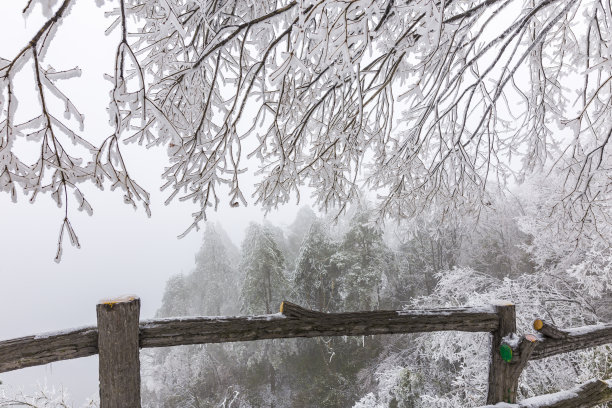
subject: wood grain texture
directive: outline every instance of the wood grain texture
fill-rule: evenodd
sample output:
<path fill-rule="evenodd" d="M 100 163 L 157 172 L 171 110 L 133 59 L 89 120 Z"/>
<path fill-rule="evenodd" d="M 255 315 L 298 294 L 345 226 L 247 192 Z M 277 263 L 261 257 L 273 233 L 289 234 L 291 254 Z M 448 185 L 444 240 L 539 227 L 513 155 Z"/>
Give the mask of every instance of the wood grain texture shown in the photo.
<path fill-rule="evenodd" d="M 46 364 L 63 360 L 85 357 L 97 354 L 98 350 L 98 331 L 95 326 L 83 328 L 74 329 L 63 332 L 36 335 L 0 341 L 0 373 L 28 367 Z"/>
<path fill-rule="evenodd" d="M 296 304 L 286 301 L 282 301 L 280 308 L 280 313 L 286 317 L 293 318 L 316 318 L 320 317 L 325 314 L 325 313 L 304 308 Z"/>
<path fill-rule="evenodd" d="M 138 297 L 132 296 L 101 302 L 96 306 L 98 330 L 99 366 L 100 394 L 100 408 L 141 408 L 140 387 L 139 334 L 139 323 L 140 301 Z"/>
<path fill-rule="evenodd" d="M 283 314 L 236 317 L 204 317 L 161 319 L 146 321 L 140 324 L 140 347 L 160 347 L 186 344 L 211 343 L 297 337 L 361 335 L 445 331 L 494 332 L 499 326 L 499 319 L 495 312 L 495 307 L 438 309 L 403 311 L 384 311 L 341 313 L 317 313 L 286 301 Z M 0 373 L 63 360 L 90 356 L 98 353 L 98 328 L 94 326 L 0 341 Z M 530 356 L 530 360 L 540 359 L 559 354 L 612 343 L 612 323 L 587 328 L 563 330 L 568 336 L 562 339 L 545 338 L 539 341 Z"/>
<path fill-rule="evenodd" d="M 516 359 L 507 364 L 508 368 L 508 388 L 507 393 L 512 401 L 512 402 L 516 402 L 516 398 L 519 382 L 519 378 L 522 372 L 530 358 L 530 356 L 537 344 L 537 340 L 535 336 L 529 335 L 525 335 L 520 340 L 518 345 L 515 349 L 516 351 L 514 355 Z M 515 398 L 512 400 L 512 395 Z"/>
<path fill-rule="evenodd" d="M 538 343 L 531 355 L 531 360 L 541 359 L 559 354 L 612 343 L 612 324 L 593 326 L 585 328 L 563 330 L 568 335 L 565 338 L 557 339 L 546 337 Z"/>
<path fill-rule="evenodd" d="M 142 322 L 140 333 L 140 347 L 159 347 L 179 345 L 244 341 L 295 337 L 346 336 L 446 331 L 491 332 L 497 329 L 499 320 L 493 308 L 463 308 L 403 311 L 382 311 L 339 313 L 302 312 L 290 307 L 289 316 L 281 314 L 244 317 L 199 317 L 179 319 L 156 319 Z M 306 315 L 298 318 L 298 314 Z"/>
<path fill-rule="evenodd" d="M 487 401 L 488 405 L 500 402 L 505 402 L 512 403 L 516 401 L 516 389 L 518 385 L 515 380 L 512 374 L 513 366 L 502 359 L 499 350 L 504 338 L 516 332 L 516 318 L 514 305 L 511 304 L 495 305 L 499 321 L 498 324 L 498 329 L 492 333 L 489 366 L 489 371 Z"/>
<path fill-rule="evenodd" d="M 603 403 L 612 401 L 612 384 L 610 380 L 604 381 L 594 379 L 570 390 L 529 398 L 515 404 L 500 403 L 493 405 L 484 406 L 479 408 L 589 408 Z"/>
<path fill-rule="evenodd" d="M 540 319 L 534 321 L 533 326 L 538 332 L 547 337 L 555 339 L 564 339 L 568 337 L 568 333 L 560 329 L 555 326 Z"/>
<path fill-rule="evenodd" d="M 140 347 L 156 347 L 203 343 L 298 337 L 360 335 L 425 332 L 447 330 L 491 332 L 497 328 L 498 320 L 493 308 L 461 308 L 401 311 L 381 311 L 327 314 L 308 310 L 287 302 L 286 315 L 281 314 L 260 316 L 175 318 L 148 321 L 140 324 L 141 338 Z M 0 372 L 4 372 L 64 360 L 94 355 L 98 353 L 98 328 L 93 326 L 52 334 L 45 334 L 0 341 Z"/>

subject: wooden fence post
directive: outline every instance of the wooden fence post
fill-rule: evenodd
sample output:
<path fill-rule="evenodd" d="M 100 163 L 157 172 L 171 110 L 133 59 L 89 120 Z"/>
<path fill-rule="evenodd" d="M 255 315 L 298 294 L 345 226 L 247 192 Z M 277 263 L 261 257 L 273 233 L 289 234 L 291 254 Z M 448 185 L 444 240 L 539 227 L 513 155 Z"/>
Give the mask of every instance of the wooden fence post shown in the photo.
<path fill-rule="evenodd" d="M 505 402 L 512 403 L 516 402 L 516 392 L 517 386 L 514 382 L 511 368 L 513 367 L 504 361 L 500 353 L 500 348 L 503 338 L 516 332 L 516 320 L 515 307 L 512 303 L 503 302 L 494 305 L 499 317 L 499 326 L 497 330 L 492 333 L 489 368 L 487 404 L 495 404 L 499 402 Z"/>
<path fill-rule="evenodd" d="M 99 366 L 100 408 L 141 408 L 140 390 L 139 327 L 140 298 L 133 296 L 123 296 L 115 299 L 101 301 L 96 305 L 98 332 Z"/>

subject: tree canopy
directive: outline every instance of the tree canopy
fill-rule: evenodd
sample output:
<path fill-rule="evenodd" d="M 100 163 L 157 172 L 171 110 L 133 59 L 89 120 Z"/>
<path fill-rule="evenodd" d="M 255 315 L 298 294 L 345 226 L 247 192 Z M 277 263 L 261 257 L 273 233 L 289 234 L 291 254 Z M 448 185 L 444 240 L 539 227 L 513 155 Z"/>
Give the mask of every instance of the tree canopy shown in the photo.
<path fill-rule="evenodd" d="M 0 188 L 17 200 L 17 185 L 33 199 L 40 193 L 49 193 L 66 211 L 59 239 L 65 233 L 78 245 L 65 204 L 72 193 L 80 209 L 92 211 L 81 189 L 82 182 L 122 189 L 127 203 L 149 207 L 149 194 L 132 178 L 121 151 L 124 141 L 166 146 L 171 163 L 162 175 L 169 202 L 176 197 L 197 203 L 192 229 L 227 195 L 231 207 L 248 204 L 241 185 L 249 158 L 259 159 L 254 203 L 269 209 L 299 197 L 301 186 L 308 186 L 321 209 L 341 209 L 358 197 L 361 186 L 377 193 L 379 216 L 411 217 L 433 202 L 447 210 L 472 212 L 491 204 L 491 190 L 504 189 L 535 174 L 548 174 L 560 181 L 546 211 L 556 219 L 576 228 L 608 222 L 612 178 L 609 142 L 612 131 L 611 113 L 610 4 L 592 0 L 403 0 L 248 1 L 226 0 L 98 0 L 96 4 L 111 8 L 108 32 L 118 32 L 115 70 L 106 76 L 113 84 L 108 111 L 114 131 L 98 144 L 89 137 L 80 111 L 62 90 L 58 81 L 80 75 L 79 68 L 45 66 L 45 50 L 56 46 L 54 36 L 75 0 L 28 0 L 23 11 L 27 15 L 41 10 L 48 19 L 18 53 L 0 59 Z M 39 112 L 24 120 L 17 120 L 18 104 L 13 78 L 27 66 L 31 67 Z M 38 158 L 30 162 L 13 147 L 23 137 L 40 148 Z"/>

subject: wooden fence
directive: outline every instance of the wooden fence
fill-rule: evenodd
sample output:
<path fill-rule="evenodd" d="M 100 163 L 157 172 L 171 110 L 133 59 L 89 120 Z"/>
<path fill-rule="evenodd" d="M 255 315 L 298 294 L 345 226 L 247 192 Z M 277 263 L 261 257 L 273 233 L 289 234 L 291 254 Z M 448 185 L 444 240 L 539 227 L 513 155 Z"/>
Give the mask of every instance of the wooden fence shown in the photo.
<path fill-rule="evenodd" d="M 140 371 L 139 348 L 284 338 L 330 336 L 352 336 L 443 331 L 486 332 L 492 336 L 489 366 L 489 384 L 487 404 L 505 403 L 504 407 L 533 407 L 564 408 L 589 407 L 612 400 L 612 381 L 592 380 L 572 390 L 515 403 L 519 376 L 528 361 L 540 359 L 566 352 L 612 343 L 612 324 L 591 326 L 575 329 L 561 330 L 541 320 L 535 320 L 534 327 L 540 334 L 516 337 L 515 307 L 510 303 L 502 303 L 480 307 L 450 308 L 419 310 L 353 312 L 345 313 L 323 313 L 305 309 L 289 302 L 282 302 L 280 313 L 271 315 L 235 317 L 199 317 L 156 319 L 139 322 L 140 299 L 133 295 L 97 303 L 97 326 L 0 341 L 0 372 L 4 372 L 53 362 L 99 354 L 100 408 L 140 408 Z"/>

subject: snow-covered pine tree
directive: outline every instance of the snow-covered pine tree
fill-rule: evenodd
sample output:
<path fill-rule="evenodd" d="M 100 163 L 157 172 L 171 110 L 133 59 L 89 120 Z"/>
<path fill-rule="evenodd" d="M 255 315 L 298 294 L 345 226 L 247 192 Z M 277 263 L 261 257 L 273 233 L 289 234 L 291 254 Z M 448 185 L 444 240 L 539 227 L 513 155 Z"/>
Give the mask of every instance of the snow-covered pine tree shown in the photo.
<path fill-rule="evenodd" d="M 288 293 L 289 283 L 286 274 L 284 257 L 275 239 L 274 231 L 270 227 L 252 223 L 248 227 L 241 247 L 242 257 L 240 268 L 244 276 L 241 295 L 242 312 L 249 314 L 276 313 L 284 297 Z"/>
<path fill-rule="evenodd" d="M 186 276 L 178 275 L 169 279 L 166 285 L 162 306 L 158 312 L 158 316 L 165 317 L 192 315 L 214 315 L 235 314 L 239 312 L 240 306 L 237 288 L 241 279 L 237 269 L 232 263 L 227 253 L 226 245 L 233 245 L 224 238 L 225 234 L 220 225 L 213 225 L 207 222 L 201 246 L 195 258 L 196 262 L 194 270 Z"/>
<path fill-rule="evenodd" d="M 179 274 L 171 277 L 167 280 L 162 300 L 162 304 L 156 315 L 159 317 L 188 316 L 191 309 L 191 300 L 188 296 L 189 291 L 187 287 L 185 275 Z"/>
<path fill-rule="evenodd" d="M 287 260 L 289 265 L 293 267 L 300 252 L 302 243 L 309 231 L 312 224 L 317 220 L 317 216 L 309 206 L 302 206 L 297 212 L 294 220 L 287 228 L 286 234 L 287 238 L 287 245 L 288 253 Z"/>
<path fill-rule="evenodd" d="M 381 303 L 381 291 L 385 274 L 393 270 L 393 258 L 391 252 L 384 242 L 382 229 L 370 219 L 373 213 L 365 208 L 359 208 L 349 221 L 348 228 L 343 235 L 339 251 L 331 259 L 340 271 L 340 290 L 345 310 L 371 310 L 379 308 Z"/>
<path fill-rule="evenodd" d="M 230 401 L 236 398 L 236 390 L 231 386 L 238 376 L 235 371 L 235 363 L 237 353 L 232 346 L 209 345 L 183 346 L 148 350 L 141 353 L 145 375 L 143 398 L 144 406 L 153 408 L 161 406 L 180 407 L 195 407 L 199 404 L 206 406 L 214 406 L 225 400 Z M 231 252 L 237 251 L 227 237 L 221 226 L 206 223 L 201 247 L 195 257 L 196 264 L 194 270 L 187 275 L 177 275 L 170 278 L 167 283 L 161 308 L 157 312 L 158 317 L 235 314 L 239 312 L 240 301 L 239 297 L 240 277 L 228 254 L 227 245 Z"/>
<path fill-rule="evenodd" d="M 191 313 L 197 315 L 209 315 L 213 316 L 238 314 L 240 307 L 238 296 L 240 286 L 241 276 L 238 270 L 232 265 L 223 240 L 221 226 L 207 223 L 203 237 L 203 243 L 196 257 L 196 266 L 194 270 L 186 279 L 189 291 L 189 296 L 191 303 Z"/>
<path fill-rule="evenodd" d="M 311 225 L 302 243 L 296 263 L 294 277 L 294 288 L 298 302 L 305 307 L 324 312 L 336 312 L 340 310 L 343 302 L 339 292 L 341 284 L 340 275 L 341 271 L 335 261 L 336 252 L 340 249 L 339 244 L 333 240 L 329 233 L 329 225 L 321 220 L 315 220 Z"/>

